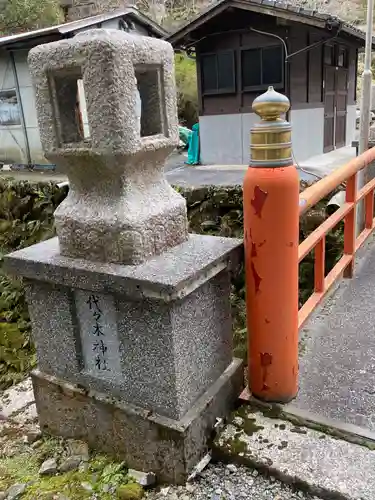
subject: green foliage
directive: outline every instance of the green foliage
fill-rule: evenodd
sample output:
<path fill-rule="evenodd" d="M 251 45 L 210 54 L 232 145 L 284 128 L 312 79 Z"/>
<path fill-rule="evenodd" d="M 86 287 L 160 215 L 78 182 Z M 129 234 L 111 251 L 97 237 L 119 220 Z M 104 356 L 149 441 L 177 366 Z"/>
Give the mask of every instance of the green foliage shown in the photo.
<path fill-rule="evenodd" d="M 175 70 L 177 93 L 178 113 L 180 122 L 191 128 L 198 120 L 198 103 L 197 86 L 196 65 L 195 60 L 192 59 L 183 54 L 176 54 L 175 59 Z"/>
<path fill-rule="evenodd" d="M 101 474 L 99 483 L 99 487 L 98 491 L 100 492 L 103 486 L 106 485 L 114 486 L 118 486 L 122 484 L 127 481 L 126 474 L 127 476 L 127 471 L 125 467 L 125 462 L 119 463 L 110 463 L 105 466 Z"/>
<path fill-rule="evenodd" d="M 63 15 L 59 0 L 7 0 L 3 5 L 0 11 L 0 33 L 1 35 L 18 33 L 37 29 L 57 24 L 63 21 Z"/>
<path fill-rule="evenodd" d="M 199 6 L 194 2 L 182 0 L 167 0 L 162 3 L 157 3 L 152 0 L 136 0 L 135 3 L 136 7 L 150 17 L 163 26 L 165 30 L 171 33 L 175 31 L 182 24 L 189 21 L 199 13 Z"/>
<path fill-rule="evenodd" d="M 48 476 L 40 476 L 38 472 L 41 464 L 45 459 L 54 457 L 59 464 L 66 456 L 66 442 L 62 439 L 46 437 L 41 440 L 38 447 L 34 449 L 19 442 L 23 435 L 13 436 L 9 439 L 17 449 L 17 454 L 10 456 L 0 456 L 0 491 L 6 490 L 15 483 L 27 483 L 27 488 L 21 499 L 28 500 L 51 500 L 61 494 L 72 500 L 88 500 L 94 497 L 103 500 L 113 500 L 116 491 L 120 488 L 133 494 L 137 492 L 138 496 L 129 496 L 124 498 L 135 499 L 142 498 L 143 490 L 138 484 L 134 486 L 134 481 L 128 474 L 124 463 L 113 462 L 110 457 L 102 455 L 94 455 L 84 466 L 79 469 L 56 475 Z"/>
<path fill-rule="evenodd" d="M 26 247 L 50 237 L 54 235 L 53 222 L 53 212 L 58 205 L 66 195 L 66 191 L 58 189 L 55 185 L 46 183 L 34 184 L 22 181 L 18 182 L 1 179 L 0 184 L 0 264 L 6 253 Z M 17 381 L 34 366 L 36 361 L 33 346 L 30 340 L 29 316 L 22 281 L 7 275 L 0 269 L 0 390 Z"/>

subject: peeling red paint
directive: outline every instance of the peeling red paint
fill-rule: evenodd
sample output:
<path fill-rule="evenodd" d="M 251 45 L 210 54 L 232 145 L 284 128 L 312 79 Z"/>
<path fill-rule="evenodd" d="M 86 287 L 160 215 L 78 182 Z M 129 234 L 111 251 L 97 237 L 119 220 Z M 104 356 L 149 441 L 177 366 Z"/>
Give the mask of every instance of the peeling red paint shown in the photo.
<path fill-rule="evenodd" d="M 251 257 L 255 257 L 257 256 L 257 252 L 256 245 L 254 242 L 252 242 Z"/>
<path fill-rule="evenodd" d="M 254 191 L 254 197 L 251 201 L 251 205 L 252 205 L 255 211 L 255 215 L 256 215 L 260 218 L 261 218 L 263 206 L 264 206 L 268 193 L 262 190 L 259 186 L 255 186 Z"/>
<path fill-rule="evenodd" d="M 260 362 L 262 373 L 262 391 L 268 391 L 270 388 L 268 384 L 267 383 L 268 373 L 268 369 L 269 367 L 272 363 L 272 356 L 271 354 L 266 352 L 267 353 L 260 353 Z"/>
<path fill-rule="evenodd" d="M 262 279 L 259 275 L 256 270 L 253 262 L 251 262 L 251 268 L 254 280 L 255 288 L 255 293 L 258 293 L 260 288 L 260 284 L 262 280 Z"/>
<path fill-rule="evenodd" d="M 262 241 L 262 242 L 258 244 L 258 248 L 262 247 L 266 242 L 266 240 Z"/>
<path fill-rule="evenodd" d="M 270 324 L 270 320 L 267 318 L 265 318 L 265 322 L 266 324 Z"/>
<path fill-rule="evenodd" d="M 271 354 L 266 352 L 267 353 L 260 353 L 260 360 L 261 364 L 263 367 L 268 366 L 272 364 L 272 356 Z"/>

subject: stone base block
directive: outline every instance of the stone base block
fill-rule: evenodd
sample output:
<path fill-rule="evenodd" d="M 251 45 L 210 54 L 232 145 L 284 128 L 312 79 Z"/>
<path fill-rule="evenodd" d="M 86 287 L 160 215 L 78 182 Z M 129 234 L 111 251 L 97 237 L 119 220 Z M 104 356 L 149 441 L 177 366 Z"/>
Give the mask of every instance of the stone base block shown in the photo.
<path fill-rule="evenodd" d="M 241 360 L 235 359 L 214 384 L 203 394 L 180 420 L 173 420 L 93 391 L 87 391 L 36 370 L 32 374 L 35 397 L 41 429 L 48 434 L 84 440 L 95 450 L 108 453 L 126 462 L 127 466 L 140 470 L 155 472 L 159 481 L 183 484 L 194 467 L 206 452 L 216 418 L 225 417 L 231 409 L 243 386 L 243 368 Z"/>
<path fill-rule="evenodd" d="M 61 257 L 57 237 L 6 256 L 9 271 L 23 277 L 26 291 L 40 371 L 86 389 L 109 395 L 176 421 L 182 418 L 195 402 L 220 376 L 232 361 L 232 323 L 230 301 L 230 267 L 242 257 L 242 240 L 191 234 L 187 242 L 139 266 L 122 266 Z"/>

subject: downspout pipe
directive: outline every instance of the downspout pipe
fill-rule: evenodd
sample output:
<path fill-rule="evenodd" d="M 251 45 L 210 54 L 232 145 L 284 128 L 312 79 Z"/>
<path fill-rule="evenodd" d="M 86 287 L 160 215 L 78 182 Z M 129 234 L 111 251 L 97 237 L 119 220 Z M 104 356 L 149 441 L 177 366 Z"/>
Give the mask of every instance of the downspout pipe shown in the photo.
<path fill-rule="evenodd" d="M 32 165 L 30 146 L 26 125 L 23 105 L 21 96 L 18 76 L 15 62 L 14 55 L 12 51 L 10 51 L 9 54 L 11 64 L 13 72 L 16 90 L 19 108 L 20 110 L 21 123 L 23 130 L 25 141 L 26 150 L 28 166 Z"/>

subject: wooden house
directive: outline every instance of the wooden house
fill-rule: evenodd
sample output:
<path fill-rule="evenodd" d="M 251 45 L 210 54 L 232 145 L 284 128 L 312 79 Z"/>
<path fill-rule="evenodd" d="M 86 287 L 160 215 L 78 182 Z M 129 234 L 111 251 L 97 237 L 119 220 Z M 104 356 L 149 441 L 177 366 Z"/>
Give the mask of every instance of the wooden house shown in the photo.
<path fill-rule="evenodd" d="M 252 103 L 255 97 L 267 90 L 269 85 L 288 96 L 292 105 L 288 116 L 293 128 L 292 136 L 294 157 L 298 161 L 351 144 L 355 134 L 356 116 L 356 88 L 358 51 L 365 45 L 365 34 L 354 26 L 330 15 L 268 0 L 219 0 L 192 21 L 182 27 L 168 38 L 176 50 L 184 50 L 196 57 L 197 65 L 201 154 L 202 164 L 247 164 L 249 160 L 250 128 L 259 119 L 252 111 Z"/>

